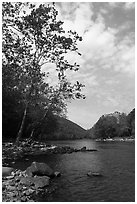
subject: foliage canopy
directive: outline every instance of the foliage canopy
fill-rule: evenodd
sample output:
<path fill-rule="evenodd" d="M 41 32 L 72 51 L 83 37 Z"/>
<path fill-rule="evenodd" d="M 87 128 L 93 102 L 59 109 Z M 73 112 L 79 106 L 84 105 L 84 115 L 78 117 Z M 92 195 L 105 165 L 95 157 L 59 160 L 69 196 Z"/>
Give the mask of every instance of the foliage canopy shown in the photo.
<path fill-rule="evenodd" d="M 55 4 L 42 4 L 15 2 L 17 3 L 7 2 L 2 2 L 2 30 L 3 34 L 2 43 L 2 66 L 3 98 L 3 110 L 4 124 L 8 124 L 7 119 L 7 115 L 13 116 L 12 112 L 16 113 L 17 118 L 19 118 L 21 124 L 18 135 L 18 141 L 22 134 L 27 113 L 32 118 L 33 122 L 31 127 L 35 127 L 35 122 L 40 124 L 46 116 L 48 111 L 54 112 L 54 114 L 64 114 L 66 110 L 66 99 L 85 98 L 85 96 L 81 94 L 81 88 L 84 86 L 78 81 L 74 84 L 70 83 L 67 78 L 66 72 L 67 70 L 78 71 L 79 67 L 78 63 L 71 64 L 65 59 L 65 55 L 69 52 L 75 52 L 81 55 L 78 51 L 77 44 L 78 41 L 82 41 L 82 39 L 76 32 L 71 30 L 66 33 L 63 29 L 63 22 L 57 19 L 58 12 L 55 7 Z M 49 72 L 42 72 L 42 67 L 46 66 L 49 63 L 55 64 L 55 71 L 58 79 L 55 87 L 46 80 L 48 78 Z M 13 101 L 11 108 L 8 113 L 8 100 Z M 40 117 L 35 116 L 40 114 Z M 35 112 L 38 114 L 33 114 Z"/>

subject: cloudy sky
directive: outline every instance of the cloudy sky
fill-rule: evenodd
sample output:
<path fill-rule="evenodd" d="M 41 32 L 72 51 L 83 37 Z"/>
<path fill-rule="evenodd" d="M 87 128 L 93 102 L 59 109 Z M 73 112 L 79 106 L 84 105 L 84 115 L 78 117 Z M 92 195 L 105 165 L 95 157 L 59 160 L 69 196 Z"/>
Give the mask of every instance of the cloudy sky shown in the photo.
<path fill-rule="evenodd" d="M 64 21 L 64 25 L 63 26 L 65 30 L 75 30 L 84 40 L 78 44 L 79 51 L 82 53 L 82 56 L 78 56 L 73 53 L 68 55 L 68 59 L 71 62 L 76 62 L 80 64 L 80 70 L 76 73 L 70 73 L 69 78 L 73 81 L 78 80 L 86 85 L 82 92 L 86 95 L 86 100 L 76 100 L 68 104 L 68 118 L 87 129 L 92 127 L 102 114 L 109 113 L 116 111 L 129 113 L 135 106 L 135 66 L 135 41 L 134 37 L 135 25 L 135 7 L 134 3 L 121 3 L 117 2 L 113 3 L 97 2 L 61 2 L 55 3 L 59 12 L 58 18 Z"/>

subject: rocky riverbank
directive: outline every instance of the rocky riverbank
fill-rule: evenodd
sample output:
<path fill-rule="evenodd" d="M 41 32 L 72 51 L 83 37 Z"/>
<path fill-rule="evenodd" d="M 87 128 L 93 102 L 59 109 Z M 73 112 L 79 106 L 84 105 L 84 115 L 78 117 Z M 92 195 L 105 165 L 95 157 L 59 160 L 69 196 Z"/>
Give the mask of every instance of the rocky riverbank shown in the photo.
<path fill-rule="evenodd" d="M 39 200 L 37 198 L 47 194 L 54 190 L 55 189 L 50 188 L 50 183 L 53 178 L 61 176 L 60 172 L 55 172 L 45 163 L 43 163 L 33 162 L 25 171 L 17 170 L 7 167 L 3 167 L 2 170 L 2 177 L 3 175 L 2 184 L 2 198 L 3 202 L 34 202 Z"/>
<path fill-rule="evenodd" d="M 74 152 L 78 152 L 97 151 L 96 149 L 88 149 L 85 147 L 78 149 L 67 146 L 59 147 L 60 146 L 47 145 L 44 143 L 36 141 L 25 140 L 21 142 L 20 142 L 18 146 L 11 142 L 7 143 L 3 143 L 3 155 L 2 159 L 3 167 L 2 192 L 2 196 L 3 202 L 37 202 L 37 198 L 44 194 L 44 196 L 45 196 L 55 190 L 54 188 L 53 190 L 51 183 L 54 182 L 54 178 L 58 177 L 62 174 L 59 172 L 53 171 L 47 164 L 43 163 L 38 163 L 34 161 L 25 171 L 22 171 L 17 169 L 13 169 L 8 166 L 11 164 L 15 165 L 13 164 L 17 161 L 16 160 L 30 155 L 53 154 L 70 154 Z"/>
<path fill-rule="evenodd" d="M 70 154 L 74 152 L 78 152 L 97 151 L 96 149 L 88 149 L 85 147 L 81 147 L 83 148 L 77 149 L 72 147 L 66 146 L 61 146 L 47 145 L 46 143 L 42 142 L 27 140 L 23 140 L 25 141 L 20 142 L 18 146 L 11 142 L 5 143 L 3 143 L 2 148 L 2 164 L 5 166 L 9 165 L 9 163 L 10 163 L 14 164 L 16 160 L 22 158 L 26 156 L 33 155 L 50 154 Z"/>
<path fill-rule="evenodd" d="M 118 137 L 113 137 L 115 138 L 107 138 L 105 139 L 101 138 L 95 140 L 98 142 L 117 142 L 121 141 L 122 142 L 134 142 L 135 141 L 135 137 L 126 137 L 122 138 Z"/>

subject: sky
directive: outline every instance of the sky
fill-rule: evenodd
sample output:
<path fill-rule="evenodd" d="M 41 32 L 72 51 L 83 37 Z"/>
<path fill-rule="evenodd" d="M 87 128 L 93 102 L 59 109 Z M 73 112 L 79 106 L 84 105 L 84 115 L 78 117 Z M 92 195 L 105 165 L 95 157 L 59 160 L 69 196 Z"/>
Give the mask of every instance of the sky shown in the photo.
<path fill-rule="evenodd" d="M 72 52 L 65 56 L 70 63 L 76 62 L 81 66 L 78 72 L 68 73 L 68 79 L 72 82 L 78 81 L 86 85 L 82 92 L 86 96 L 86 100 L 73 100 L 68 105 L 68 119 L 87 129 L 91 128 L 102 115 L 116 111 L 128 113 L 135 107 L 135 4 L 131 2 L 106 2 L 56 2 L 56 7 L 59 12 L 58 19 L 64 22 L 63 26 L 64 30 L 75 30 L 83 39 L 83 41 L 78 43 L 78 48 L 82 56 L 76 55 Z"/>

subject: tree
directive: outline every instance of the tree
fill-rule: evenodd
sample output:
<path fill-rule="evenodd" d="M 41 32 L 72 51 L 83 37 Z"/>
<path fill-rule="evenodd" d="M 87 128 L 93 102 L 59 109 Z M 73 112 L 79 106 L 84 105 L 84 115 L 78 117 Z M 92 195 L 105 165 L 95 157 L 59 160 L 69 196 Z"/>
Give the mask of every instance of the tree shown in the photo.
<path fill-rule="evenodd" d="M 46 100 L 45 96 L 40 98 L 41 103 L 38 104 L 40 105 L 34 106 L 32 103 L 30 107 L 29 105 L 28 115 L 32 122 L 31 123 L 28 129 L 31 129 L 31 133 L 30 138 L 33 138 L 33 136 L 35 132 L 40 134 L 41 135 L 45 132 L 46 132 L 45 128 L 49 129 L 48 124 L 50 124 L 51 120 L 54 121 L 54 128 L 52 126 L 52 130 L 53 128 L 54 130 L 56 126 L 54 118 L 55 119 L 56 118 L 52 115 L 58 115 L 64 117 L 66 117 L 67 107 L 66 107 L 67 105 L 59 95 L 59 93 L 57 94 L 54 90 L 54 93 L 50 95 L 50 97 Z M 45 101 L 48 104 L 46 105 L 45 106 Z M 44 123 L 48 123 L 46 124 Z"/>
<path fill-rule="evenodd" d="M 77 41 L 81 41 L 83 39 L 74 31 L 65 32 L 62 27 L 63 22 L 57 20 L 58 11 L 56 9 L 54 4 L 41 4 L 38 6 L 34 3 L 25 3 L 19 2 L 15 3 L 9 2 L 3 2 L 2 7 L 2 16 L 3 42 L 2 46 L 3 86 L 4 92 L 9 93 L 19 93 L 19 98 L 16 94 L 17 99 L 17 103 L 23 107 L 23 111 L 21 123 L 18 133 L 16 142 L 18 143 L 22 135 L 27 113 L 30 105 L 34 107 L 42 105 L 45 112 L 43 117 L 45 117 L 49 108 L 54 110 L 56 102 L 54 102 L 60 100 L 64 103 L 65 99 L 84 98 L 84 97 L 80 92 L 83 85 L 77 81 L 74 85 L 68 82 L 66 74 L 66 70 L 78 71 L 79 67 L 78 63 L 70 64 L 65 58 L 65 56 L 69 51 L 76 52 L 80 55 L 77 46 Z M 48 63 L 55 63 L 58 78 L 58 82 L 55 87 L 51 86 L 45 79 L 48 74 L 41 71 L 42 67 Z M 41 101 L 41 96 L 44 96 L 45 102 Z"/>
<path fill-rule="evenodd" d="M 130 135 L 135 136 L 135 107 L 127 116 L 127 120 L 130 133 Z"/>
<path fill-rule="evenodd" d="M 102 116 L 100 118 L 94 126 L 94 133 L 97 138 L 101 138 L 105 139 L 108 138 L 112 138 L 116 136 L 117 122 L 117 118 L 112 115 L 110 117 L 109 113 L 108 115 Z"/>

